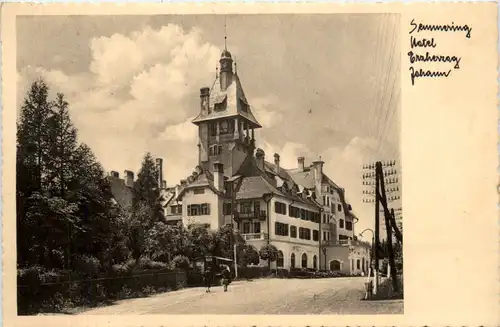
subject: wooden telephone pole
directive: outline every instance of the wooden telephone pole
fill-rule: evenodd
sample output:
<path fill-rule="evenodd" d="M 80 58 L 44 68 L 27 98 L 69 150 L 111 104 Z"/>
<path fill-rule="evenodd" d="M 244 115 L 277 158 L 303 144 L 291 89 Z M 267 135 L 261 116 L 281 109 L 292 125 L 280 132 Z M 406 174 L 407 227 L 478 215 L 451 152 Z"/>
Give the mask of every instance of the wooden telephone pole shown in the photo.
<path fill-rule="evenodd" d="M 392 281 L 394 291 L 398 290 L 394 251 L 392 240 L 392 231 L 395 231 L 397 239 L 402 242 L 402 237 L 400 232 L 395 223 L 394 213 L 389 210 L 388 206 L 388 202 L 398 200 L 400 196 L 395 196 L 387 197 L 387 193 L 398 192 L 399 188 L 386 189 L 386 185 L 398 183 L 398 178 L 387 178 L 388 176 L 395 175 L 396 171 L 393 168 L 389 171 L 384 171 L 384 168 L 390 168 L 395 166 L 395 161 L 384 163 L 378 161 L 374 164 L 366 165 L 362 168 L 372 171 L 363 175 L 363 185 L 366 186 L 374 187 L 374 190 L 364 190 L 362 194 L 374 196 L 376 198 L 364 199 L 363 202 L 368 203 L 375 203 L 375 222 L 374 237 L 373 254 L 375 278 L 374 292 L 375 294 L 378 286 L 379 255 L 380 235 L 380 213 L 383 212 L 387 236 L 388 254 Z M 372 179 L 371 182 L 366 180 Z M 379 206 L 382 205 L 382 210 Z"/>

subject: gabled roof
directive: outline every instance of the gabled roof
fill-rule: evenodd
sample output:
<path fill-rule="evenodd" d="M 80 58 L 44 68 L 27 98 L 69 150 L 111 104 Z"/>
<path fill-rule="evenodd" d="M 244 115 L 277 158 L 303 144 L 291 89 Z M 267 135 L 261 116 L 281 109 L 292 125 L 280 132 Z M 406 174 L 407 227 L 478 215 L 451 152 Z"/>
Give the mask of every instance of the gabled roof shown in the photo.
<path fill-rule="evenodd" d="M 209 113 L 200 113 L 192 122 L 195 124 L 205 121 L 222 118 L 226 118 L 240 116 L 244 118 L 253 125 L 253 128 L 258 128 L 262 127 L 257 121 L 245 96 L 241 83 L 237 74 L 230 74 L 231 82 L 225 91 L 221 90 L 219 77 L 218 76 L 214 82 L 214 86 L 210 92 L 209 101 Z M 216 110 L 213 108 L 217 105 L 221 105 L 224 110 Z"/>

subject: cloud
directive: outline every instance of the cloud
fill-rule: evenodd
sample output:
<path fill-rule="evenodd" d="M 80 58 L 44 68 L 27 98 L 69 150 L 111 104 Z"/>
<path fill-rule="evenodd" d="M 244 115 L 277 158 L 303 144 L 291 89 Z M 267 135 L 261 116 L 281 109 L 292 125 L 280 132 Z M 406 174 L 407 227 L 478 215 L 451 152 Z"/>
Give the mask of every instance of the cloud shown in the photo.
<path fill-rule="evenodd" d="M 199 86 L 211 84 L 215 76 L 215 65 L 219 59 L 220 48 L 203 41 L 203 32 L 197 28 L 187 31 L 176 25 L 170 24 L 158 29 L 147 27 L 127 35 L 117 34 L 107 37 L 97 37 L 89 40 L 91 58 L 88 74 L 69 75 L 62 71 L 26 66 L 18 72 L 18 100 L 20 104 L 30 83 L 39 77 L 43 77 L 51 89 L 51 97 L 57 92 L 64 92 L 70 105 L 70 114 L 79 132 L 80 139 L 90 146 L 106 169 L 138 169 L 143 155 L 147 150 L 166 159 L 166 166 L 171 166 L 166 176 L 174 183 L 188 173 L 197 160 L 196 136 L 196 126 L 190 123 L 190 118 L 198 112 Z"/>
<path fill-rule="evenodd" d="M 192 143 L 197 140 L 197 134 L 198 130 L 196 126 L 191 122 L 194 118 L 193 116 L 184 122 L 179 124 L 167 126 L 164 132 L 161 134 L 160 139 L 168 140 L 173 141 L 181 141 L 188 142 Z"/>

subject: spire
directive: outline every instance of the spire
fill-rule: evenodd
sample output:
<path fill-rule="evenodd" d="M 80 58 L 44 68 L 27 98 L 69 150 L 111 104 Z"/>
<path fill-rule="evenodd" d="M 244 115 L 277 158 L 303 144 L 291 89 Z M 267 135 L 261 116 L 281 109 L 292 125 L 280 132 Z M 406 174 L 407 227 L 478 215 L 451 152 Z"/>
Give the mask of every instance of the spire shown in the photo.
<path fill-rule="evenodd" d="M 224 26 L 224 48 L 227 52 L 227 19 L 225 15 L 224 19 L 225 17 Z"/>

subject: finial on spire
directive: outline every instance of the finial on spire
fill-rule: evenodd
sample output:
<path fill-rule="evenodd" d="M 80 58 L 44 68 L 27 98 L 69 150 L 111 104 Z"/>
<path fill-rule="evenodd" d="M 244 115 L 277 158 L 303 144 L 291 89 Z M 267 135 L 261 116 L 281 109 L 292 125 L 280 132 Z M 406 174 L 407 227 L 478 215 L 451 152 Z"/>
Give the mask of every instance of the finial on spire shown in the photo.
<path fill-rule="evenodd" d="M 227 19 L 225 15 L 224 19 L 225 17 L 224 26 L 224 47 L 227 52 Z"/>

